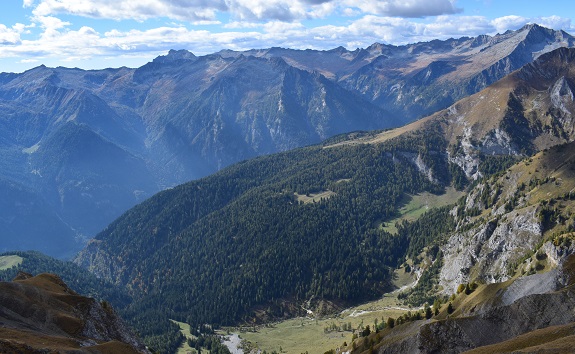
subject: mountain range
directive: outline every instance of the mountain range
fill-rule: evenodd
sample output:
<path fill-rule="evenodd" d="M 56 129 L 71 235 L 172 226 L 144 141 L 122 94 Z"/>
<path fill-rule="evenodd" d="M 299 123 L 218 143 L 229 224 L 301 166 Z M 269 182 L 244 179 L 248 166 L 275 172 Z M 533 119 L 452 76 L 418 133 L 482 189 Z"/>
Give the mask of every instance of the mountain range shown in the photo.
<path fill-rule="evenodd" d="M 400 297 L 416 306 L 456 292 L 458 285 L 475 281 L 486 284 L 505 281 L 562 265 L 571 251 L 573 177 L 571 171 L 575 107 L 573 101 L 575 49 L 561 48 L 545 54 L 505 78 L 435 114 L 401 128 L 379 132 L 352 133 L 325 140 L 322 144 L 249 160 L 224 169 L 214 175 L 164 191 L 136 206 L 99 233 L 74 261 L 101 278 L 128 290 L 137 300 L 126 311 L 136 317 L 149 308 L 159 309 L 176 319 L 197 325 L 205 322 L 229 325 L 282 318 L 299 314 L 301 304 L 314 299 L 318 308 L 336 309 L 378 297 L 390 290 L 394 269 L 406 262 L 420 275 L 418 284 Z M 452 206 L 434 210 L 411 222 L 403 217 L 402 208 L 414 195 L 425 192 L 440 196 L 448 190 L 461 190 L 460 199 L 452 198 Z M 514 300 L 534 294 L 531 287 Z"/>
<path fill-rule="evenodd" d="M 397 47 L 381 44 L 353 51 L 338 48 L 329 51 L 299 50 L 275 48 L 242 52 L 225 51 L 200 57 L 184 50 L 172 51 L 137 69 L 122 68 L 86 71 L 78 69 L 38 67 L 21 74 L 0 73 L 0 186 L 3 193 L 0 229 L 2 250 L 34 248 L 58 257 L 71 257 L 86 241 L 127 209 L 159 191 L 189 180 L 205 176 L 238 161 L 316 143 L 335 135 L 352 131 L 392 128 L 446 107 L 463 97 L 476 92 L 552 49 L 573 46 L 573 37 L 562 31 L 553 31 L 534 24 L 518 30 L 496 35 L 428 42 Z"/>
<path fill-rule="evenodd" d="M 219 55 L 226 56 L 250 55 L 269 58 L 280 57 L 292 66 L 309 71 L 316 71 L 351 91 L 358 93 L 367 100 L 387 110 L 404 123 L 426 116 L 446 107 L 458 100 L 477 92 L 535 59 L 542 54 L 561 47 L 572 47 L 574 42 L 574 37 L 563 31 L 556 31 L 534 24 L 530 24 L 516 31 L 510 31 L 492 36 L 484 35 L 472 38 L 466 37 L 442 41 L 438 40 L 401 46 L 395 46 L 376 43 L 367 48 L 350 51 L 342 47 L 323 52 L 308 50 L 301 51 L 281 48 L 275 48 L 243 52 L 223 51 Z"/>
<path fill-rule="evenodd" d="M 92 234 L 97 233 L 69 264 L 30 251 L 0 254 L 0 278 L 20 270 L 31 272 L 61 272 L 65 281 L 109 300 L 154 349 L 172 352 L 183 339 L 176 321 L 188 323 L 192 333 L 225 326 L 265 324 L 300 315 L 326 315 L 390 294 L 399 275 L 415 281 L 393 294 L 415 312 L 363 329 L 339 349 L 354 353 L 441 352 L 568 348 L 575 317 L 571 314 L 575 217 L 575 120 L 575 51 L 570 34 L 531 25 L 503 34 L 394 47 L 376 44 L 365 50 L 299 51 L 278 48 L 241 52 L 226 51 L 198 58 L 188 51 L 172 51 L 137 69 L 120 68 L 95 71 L 40 67 L 21 74 L 0 74 L 2 172 L 0 186 L 6 190 L 0 222 L 3 249 L 33 248 L 63 257 L 70 256 Z M 554 330 L 553 340 L 540 340 Z M 46 285 L 46 275 L 36 281 Z M 6 270 L 3 262 L 16 265 Z"/>

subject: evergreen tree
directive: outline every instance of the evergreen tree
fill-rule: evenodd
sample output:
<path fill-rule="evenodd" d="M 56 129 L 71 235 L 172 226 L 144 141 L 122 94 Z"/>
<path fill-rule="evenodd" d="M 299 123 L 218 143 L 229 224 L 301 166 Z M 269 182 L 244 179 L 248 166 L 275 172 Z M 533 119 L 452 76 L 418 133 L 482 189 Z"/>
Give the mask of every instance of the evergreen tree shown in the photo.
<path fill-rule="evenodd" d="M 447 309 L 447 313 L 450 314 L 451 314 L 455 311 L 454 310 L 453 306 L 451 302 L 449 302 Z"/>

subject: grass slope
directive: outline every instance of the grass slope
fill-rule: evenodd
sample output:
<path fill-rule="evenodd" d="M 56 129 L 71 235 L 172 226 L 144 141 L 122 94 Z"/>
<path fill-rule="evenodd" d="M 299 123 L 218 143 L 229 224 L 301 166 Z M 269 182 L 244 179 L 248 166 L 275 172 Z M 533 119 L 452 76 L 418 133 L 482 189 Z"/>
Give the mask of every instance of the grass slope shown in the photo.
<path fill-rule="evenodd" d="M 0 256 L 0 270 L 6 270 L 19 265 L 23 262 L 23 258 L 17 255 L 7 255 L 5 256 Z"/>
<path fill-rule="evenodd" d="M 236 328 L 230 330 L 237 333 L 244 341 L 248 342 L 247 347 L 256 348 L 268 352 L 275 351 L 283 353 L 301 354 L 306 352 L 311 353 L 321 353 L 334 348 L 341 347 L 344 342 L 351 345 L 352 339 L 352 331 L 345 330 L 324 331 L 331 326 L 342 327 L 350 322 L 353 329 L 368 325 L 373 328 L 375 320 L 381 323 L 383 317 L 386 321 L 388 317 L 398 317 L 410 309 L 400 306 L 395 294 L 388 294 L 378 300 L 344 310 L 336 316 L 317 319 L 311 316 L 291 319 L 263 326 Z"/>
<path fill-rule="evenodd" d="M 172 320 L 172 322 L 176 323 L 180 328 L 180 331 L 185 338 L 186 340 L 183 341 L 181 345 L 177 350 L 177 354 L 184 354 L 191 353 L 196 350 L 192 348 L 188 345 L 187 339 L 194 339 L 195 337 L 191 334 L 190 329 L 190 325 L 183 322 L 180 322 Z"/>
<path fill-rule="evenodd" d="M 459 191 L 452 187 L 447 187 L 445 193 L 439 195 L 426 192 L 421 193 L 412 196 L 408 195 L 405 198 L 406 204 L 399 209 L 399 216 L 384 223 L 383 230 L 393 234 L 395 234 L 399 231 L 395 225 L 397 222 L 406 221 L 411 222 L 416 220 L 427 211 L 433 208 L 437 208 L 456 203 L 458 199 L 465 195 L 465 192 Z"/>
<path fill-rule="evenodd" d="M 573 353 L 575 342 L 575 323 L 570 323 L 565 325 L 552 326 L 527 333 L 503 342 L 492 345 L 480 347 L 466 352 L 468 354 L 514 353 Z"/>

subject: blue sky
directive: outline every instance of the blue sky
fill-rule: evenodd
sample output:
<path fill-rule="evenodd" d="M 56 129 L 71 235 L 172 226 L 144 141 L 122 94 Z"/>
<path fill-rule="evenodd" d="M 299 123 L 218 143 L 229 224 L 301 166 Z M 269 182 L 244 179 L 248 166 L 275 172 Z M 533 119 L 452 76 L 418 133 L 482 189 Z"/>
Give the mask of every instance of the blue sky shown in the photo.
<path fill-rule="evenodd" d="M 494 34 L 517 29 L 528 23 L 535 23 L 574 34 L 575 5 L 569 0 L 265 0 L 3 0 L 0 15 L 0 72 L 20 72 L 39 65 L 77 67 L 87 69 L 124 66 L 135 67 L 140 66 L 171 49 L 187 49 L 200 56 L 224 49 L 241 50 L 277 46 L 304 49 L 329 49 L 341 46 L 351 49 L 366 47 L 373 43 L 402 44 L 454 37 Z"/>

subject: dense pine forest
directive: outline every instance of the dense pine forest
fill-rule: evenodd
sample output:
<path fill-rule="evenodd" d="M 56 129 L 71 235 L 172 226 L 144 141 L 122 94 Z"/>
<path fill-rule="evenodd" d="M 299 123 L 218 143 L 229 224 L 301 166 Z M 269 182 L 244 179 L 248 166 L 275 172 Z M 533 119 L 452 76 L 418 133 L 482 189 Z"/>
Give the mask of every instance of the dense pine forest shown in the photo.
<path fill-rule="evenodd" d="M 416 193 L 426 190 L 440 192 L 442 187 L 429 181 L 411 164 L 399 161 L 380 146 L 361 146 L 333 148 L 316 147 L 248 162 L 224 171 L 213 178 L 191 183 L 164 193 L 132 210 L 96 238 L 106 240 L 105 246 L 122 247 L 123 263 L 130 267 L 124 275 L 137 281 L 127 285 L 135 293 L 138 288 L 148 293 L 145 302 L 137 302 L 137 306 L 152 308 L 163 306 L 170 309 L 178 320 L 228 324 L 245 319 L 243 315 L 255 305 L 287 297 L 302 300 L 315 296 L 327 299 L 350 301 L 366 300 L 380 294 L 388 285 L 390 279 L 389 270 L 400 262 L 408 245 L 404 237 L 391 236 L 380 229 L 380 223 L 394 215 L 404 193 Z M 305 203 L 295 195 L 312 195 L 325 191 L 332 192 L 323 199 Z M 168 273 L 158 274 L 157 269 L 165 269 Z M 156 211 L 158 205 L 171 207 Z M 174 195 L 170 203 L 163 202 Z"/>

